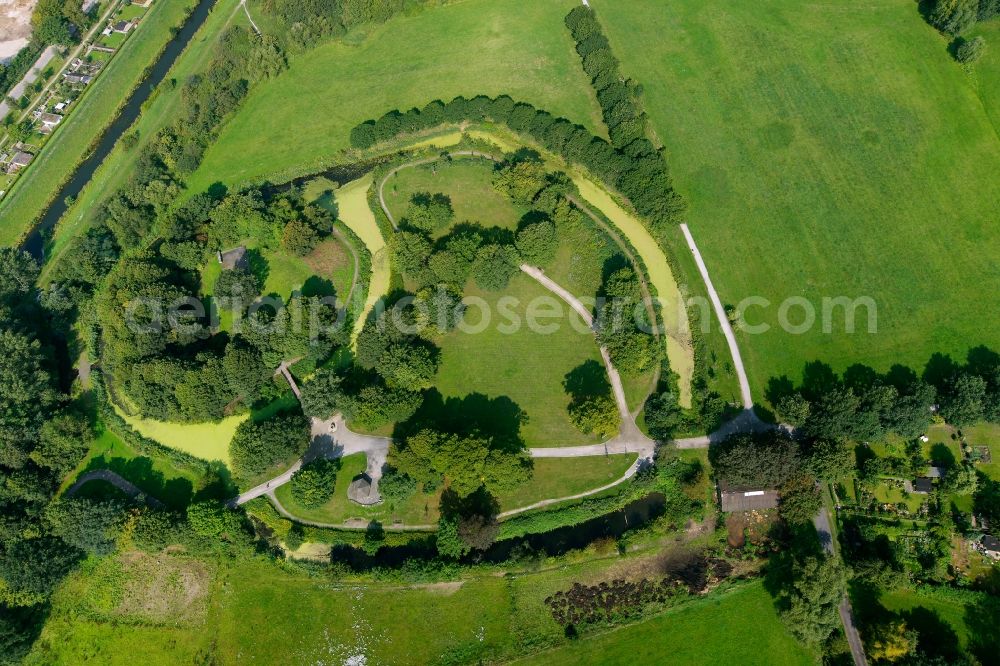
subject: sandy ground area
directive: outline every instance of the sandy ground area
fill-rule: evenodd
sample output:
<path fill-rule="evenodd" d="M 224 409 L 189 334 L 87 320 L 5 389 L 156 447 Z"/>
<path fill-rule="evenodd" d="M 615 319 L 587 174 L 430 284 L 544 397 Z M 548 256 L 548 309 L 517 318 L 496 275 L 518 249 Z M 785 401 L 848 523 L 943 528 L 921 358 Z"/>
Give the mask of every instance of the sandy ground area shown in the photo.
<path fill-rule="evenodd" d="M 32 11 L 38 0 L 0 0 L 0 62 L 4 62 L 16 55 L 19 50 L 27 45 L 31 30 L 30 20 Z"/>

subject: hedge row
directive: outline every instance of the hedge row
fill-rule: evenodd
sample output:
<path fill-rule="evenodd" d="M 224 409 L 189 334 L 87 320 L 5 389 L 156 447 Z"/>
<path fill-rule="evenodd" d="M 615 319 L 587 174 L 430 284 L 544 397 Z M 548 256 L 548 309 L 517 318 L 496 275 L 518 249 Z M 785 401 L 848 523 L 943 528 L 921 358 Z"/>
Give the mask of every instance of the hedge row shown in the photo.
<path fill-rule="evenodd" d="M 637 211 L 651 222 L 655 230 L 677 223 L 684 208 L 683 200 L 673 188 L 664 163 L 657 153 L 644 152 L 647 142 L 634 142 L 622 150 L 617 150 L 604 139 L 594 136 L 581 126 L 504 95 L 494 98 L 480 96 L 470 99 L 458 97 L 446 103 L 436 99 L 420 109 L 414 108 L 404 112 L 392 110 L 376 120 L 370 120 L 353 127 L 350 137 L 352 146 L 363 150 L 400 136 L 448 124 L 455 125 L 468 121 L 502 123 L 515 132 L 527 135 L 546 149 L 560 155 L 570 162 L 581 164 L 598 178 L 615 187 L 630 201 Z"/>
<path fill-rule="evenodd" d="M 646 120 L 636 101 L 637 90 L 635 84 L 625 79 L 620 73 L 617 60 L 613 54 L 593 10 L 580 4 L 567 15 L 565 22 L 575 40 L 577 53 L 581 56 L 583 69 L 591 78 L 613 146 L 634 155 L 656 155 L 657 151 L 646 135 Z"/>

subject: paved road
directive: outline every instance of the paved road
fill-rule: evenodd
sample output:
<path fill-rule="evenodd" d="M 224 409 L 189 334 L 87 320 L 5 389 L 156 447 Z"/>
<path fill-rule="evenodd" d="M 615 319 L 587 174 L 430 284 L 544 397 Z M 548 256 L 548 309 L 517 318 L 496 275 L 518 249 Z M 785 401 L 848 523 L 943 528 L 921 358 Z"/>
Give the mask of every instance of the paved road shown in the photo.
<path fill-rule="evenodd" d="M 686 223 L 680 226 L 700 272 L 729 346 L 739 381 L 744 410 L 753 410 L 753 401 L 748 379 L 735 335 L 722 303 L 708 273 L 707 267 Z"/>
<path fill-rule="evenodd" d="M 88 482 L 94 480 L 102 480 L 111 484 L 132 498 L 142 496 L 149 505 L 159 508 L 164 508 L 164 504 L 159 500 L 145 493 L 136 486 L 116 473 L 108 469 L 99 469 L 84 473 L 77 480 L 64 494 L 68 497 L 72 497 Z"/>
<path fill-rule="evenodd" d="M 241 505 L 255 498 L 273 493 L 274 489 L 288 483 L 293 475 L 307 462 L 320 458 L 336 459 L 358 453 L 364 453 L 368 459 L 366 472 L 372 479 L 373 492 L 377 490 L 377 484 L 382 475 L 382 469 L 385 464 L 391 439 L 356 433 L 348 429 L 341 415 L 337 415 L 328 421 L 313 419 L 312 426 L 312 442 L 306 454 L 283 473 L 241 494 L 229 503 L 236 505 Z"/>
<path fill-rule="evenodd" d="M 855 666 L 867 666 L 868 664 L 862 641 L 854 621 L 853 612 L 849 598 L 845 595 L 840 604 L 838 610 L 851 651 Z M 838 557 L 833 539 L 830 518 L 827 508 L 824 506 L 814 519 L 814 525 L 818 534 L 820 541 L 828 555 L 832 557 Z"/>

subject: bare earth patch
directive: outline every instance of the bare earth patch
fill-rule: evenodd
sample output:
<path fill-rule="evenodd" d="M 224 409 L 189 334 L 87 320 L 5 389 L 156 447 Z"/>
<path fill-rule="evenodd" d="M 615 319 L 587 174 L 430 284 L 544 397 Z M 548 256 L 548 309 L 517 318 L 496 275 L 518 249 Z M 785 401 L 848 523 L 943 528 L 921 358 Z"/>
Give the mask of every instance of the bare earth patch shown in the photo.
<path fill-rule="evenodd" d="M 207 611 L 206 600 L 212 576 L 204 563 L 191 558 L 171 556 L 166 554 L 152 555 L 138 552 L 122 553 L 120 560 L 123 570 L 125 583 L 120 603 L 114 610 L 114 614 L 162 624 L 190 624 L 203 622 Z"/>
<path fill-rule="evenodd" d="M 13 57 L 22 48 L 27 45 L 32 29 L 30 22 L 31 14 L 38 0 L 0 0 L 0 61 L 4 61 Z"/>

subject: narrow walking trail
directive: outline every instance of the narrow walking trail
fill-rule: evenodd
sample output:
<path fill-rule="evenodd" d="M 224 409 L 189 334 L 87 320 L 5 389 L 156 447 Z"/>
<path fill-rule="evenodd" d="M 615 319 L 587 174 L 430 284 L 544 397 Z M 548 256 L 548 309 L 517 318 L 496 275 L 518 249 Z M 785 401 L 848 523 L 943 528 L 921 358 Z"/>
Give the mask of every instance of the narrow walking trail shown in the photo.
<path fill-rule="evenodd" d="M 284 517 L 314 526 L 337 528 L 352 526 L 325 524 L 302 520 L 288 512 L 274 496 L 275 489 L 289 482 L 294 474 L 307 462 L 322 457 L 334 459 L 362 452 L 367 456 L 366 474 L 372 479 L 372 492 L 376 494 L 392 441 L 390 438 L 355 433 L 348 428 L 341 414 L 328 421 L 313 419 L 312 432 L 312 443 L 308 452 L 283 473 L 241 494 L 229 502 L 233 506 L 238 506 L 258 497 L 267 496 Z M 655 442 L 640 431 L 628 407 L 621 379 L 605 347 L 600 347 L 622 421 L 618 436 L 604 443 L 586 446 L 539 448 L 533 448 L 528 451 L 533 458 L 570 458 L 603 456 L 634 453 L 638 457 L 622 477 L 606 485 L 573 495 L 548 499 L 501 513 L 501 518 L 557 503 L 584 498 L 612 488 L 632 478 L 642 467 L 651 463 L 655 454 Z M 540 269 L 524 264 L 520 269 L 565 301 L 593 328 L 593 315 L 578 299 L 544 274 Z M 301 401 L 301 392 L 288 368 L 289 362 L 282 362 L 277 371 L 283 375 L 297 398 Z M 415 530 L 431 528 L 435 526 L 393 525 L 385 529 Z"/>
<path fill-rule="evenodd" d="M 65 496 L 72 497 L 87 483 L 94 480 L 101 480 L 109 483 L 117 488 L 130 497 L 135 498 L 141 496 L 145 499 L 146 503 L 157 508 L 164 508 L 165 506 L 160 500 L 145 493 L 139 488 L 112 470 L 106 469 L 98 469 L 83 474 L 65 491 Z"/>
<path fill-rule="evenodd" d="M 742 401 L 745 410 L 753 410 L 753 400 L 748 379 L 735 334 L 720 298 L 710 278 L 707 267 L 687 225 L 681 223 L 680 227 L 692 253 L 708 292 L 716 314 L 726 338 L 737 374 L 739 382 Z"/>
<path fill-rule="evenodd" d="M 854 621 L 854 616 L 849 597 L 845 594 L 838 607 L 838 611 L 852 655 L 855 666 L 869 666 L 864 650 L 863 643 Z M 827 554 L 831 557 L 839 557 L 836 551 L 832 533 L 830 515 L 825 505 L 814 518 L 814 524 L 821 544 Z"/>

